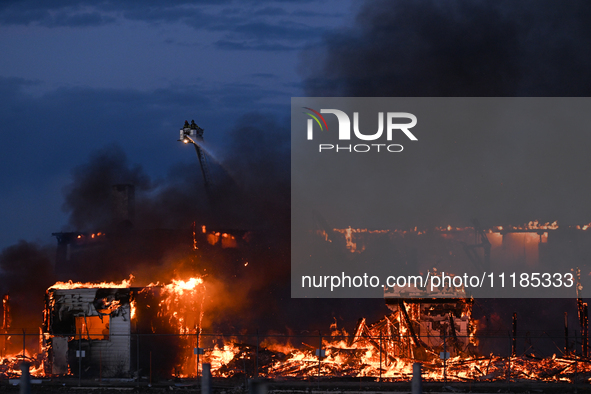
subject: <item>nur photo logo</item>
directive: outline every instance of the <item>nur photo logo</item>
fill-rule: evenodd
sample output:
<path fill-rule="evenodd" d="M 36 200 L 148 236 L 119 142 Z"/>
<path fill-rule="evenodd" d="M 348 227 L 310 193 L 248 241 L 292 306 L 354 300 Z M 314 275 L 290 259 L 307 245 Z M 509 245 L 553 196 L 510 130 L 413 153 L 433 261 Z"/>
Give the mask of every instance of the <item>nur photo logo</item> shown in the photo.
<path fill-rule="evenodd" d="M 350 141 L 353 139 L 364 141 L 376 141 L 380 140 L 384 141 L 384 133 L 386 142 L 392 141 L 395 134 L 400 132 L 412 141 L 418 141 L 417 137 L 409 130 L 417 125 L 417 118 L 414 114 L 406 112 L 377 112 L 378 126 L 377 131 L 369 134 L 361 132 L 359 125 L 359 112 L 353 112 L 353 127 L 351 127 L 351 121 L 349 115 L 343 111 L 336 109 L 321 109 L 318 111 L 308 107 L 302 107 L 311 112 L 303 112 L 311 118 L 307 118 L 307 140 L 314 140 L 314 133 L 315 123 L 320 131 L 328 131 L 328 125 L 326 120 L 322 114 L 330 114 L 335 115 L 338 122 L 338 134 L 328 138 L 335 139 L 338 137 L 338 141 Z M 328 151 L 337 152 L 364 153 L 372 151 L 379 152 L 402 152 L 403 148 L 402 144 L 382 143 L 340 144 L 322 143 L 318 145 L 319 153 Z"/>

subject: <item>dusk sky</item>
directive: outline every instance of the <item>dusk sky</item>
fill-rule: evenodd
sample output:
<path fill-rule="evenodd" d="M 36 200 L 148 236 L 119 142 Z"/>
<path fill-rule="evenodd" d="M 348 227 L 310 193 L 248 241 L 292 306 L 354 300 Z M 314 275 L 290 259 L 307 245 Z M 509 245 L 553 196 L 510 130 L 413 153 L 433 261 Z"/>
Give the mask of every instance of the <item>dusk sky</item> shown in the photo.
<path fill-rule="evenodd" d="M 193 203 L 190 191 L 181 204 L 160 191 L 173 183 L 194 184 L 201 182 L 194 150 L 176 141 L 183 121 L 194 119 L 204 130 L 208 149 L 229 174 L 249 184 L 252 200 L 260 205 L 251 216 L 257 218 L 279 199 L 268 193 L 282 189 L 280 205 L 288 205 L 290 98 L 296 96 L 378 97 L 435 96 L 560 97 L 589 96 L 591 53 L 591 5 L 582 1 L 563 3 L 548 0 L 450 1 L 416 0 L 348 2 L 335 0 L 317 1 L 95 1 L 69 0 L 48 1 L 0 1 L 0 80 L 2 145 L 0 248 L 22 239 L 52 244 L 51 231 L 87 230 L 80 216 L 86 202 L 67 196 L 68 185 L 106 157 L 112 155 L 115 171 L 126 176 L 111 176 L 108 181 L 137 182 L 137 194 L 161 196 L 150 201 L 162 217 Z M 474 211 L 490 225 L 535 220 L 582 224 L 591 222 L 591 209 L 588 202 L 591 134 L 569 127 L 541 135 L 534 127 L 516 135 L 502 135 L 491 144 L 477 131 L 457 140 L 440 136 L 449 147 L 436 151 L 422 167 L 429 181 L 412 189 L 445 219 L 435 220 L 433 215 L 414 215 L 409 209 L 408 225 L 448 225 L 441 220 L 457 218 L 455 225 L 468 225 Z M 160 219 L 154 226 L 171 227 L 181 222 Z M 467 200 L 477 202 L 477 210 L 461 210 Z M 495 204 L 496 210 L 487 211 L 487 199 Z M 448 186 L 429 192 L 437 182 Z M 477 190 L 482 196 L 470 197 Z"/>
<path fill-rule="evenodd" d="M 91 153 L 114 144 L 126 155 L 128 166 L 139 165 L 156 186 L 179 162 L 199 181 L 194 150 L 178 142 L 178 131 L 185 119 L 194 119 L 205 131 L 205 139 L 212 153 L 223 163 L 229 143 L 229 130 L 239 125 L 241 117 L 256 112 L 261 117 L 288 125 L 290 97 L 303 95 L 302 78 L 298 70 L 302 65 L 302 51 L 323 45 L 323 36 L 352 22 L 355 12 L 350 2 L 337 0 L 312 1 L 97 1 L 0 1 L 0 94 L 2 105 L 0 120 L 3 142 L 0 146 L 3 168 L 0 178 L 0 249 L 23 239 L 54 244 L 51 232 L 73 230 L 63 209 L 64 187 L 72 181 L 72 169 L 88 161 Z"/>

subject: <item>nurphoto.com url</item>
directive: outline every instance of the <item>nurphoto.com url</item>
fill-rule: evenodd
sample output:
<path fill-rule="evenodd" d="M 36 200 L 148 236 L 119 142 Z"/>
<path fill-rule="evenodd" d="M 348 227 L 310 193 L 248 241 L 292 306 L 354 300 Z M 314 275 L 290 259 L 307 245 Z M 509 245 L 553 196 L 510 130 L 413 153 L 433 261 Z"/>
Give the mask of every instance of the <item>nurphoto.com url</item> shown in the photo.
<path fill-rule="evenodd" d="M 350 276 L 342 272 L 340 276 L 336 275 L 320 275 L 302 276 L 302 288 L 328 288 L 332 291 L 341 288 L 373 288 L 384 287 L 393 288 L 397 287 L 402 288 L 412 287 L 417 289 L 433 291 L 449 288 L 464 289 L 469 288 L 496 287 L 501 288 L 508 287 L 535 288 L 539 287 L 548 288 L 574 287 L 575 281 L 574 274 L 570 272 L 562 273 L 525 273 L 485 272 L 480 276 L 464 274 L 460 275 L 448 275 L 443 272 L 435 274 L 429 272 L 425 275 L 388 276 L 384 281 L 378 276 L 366 274 Z"/>

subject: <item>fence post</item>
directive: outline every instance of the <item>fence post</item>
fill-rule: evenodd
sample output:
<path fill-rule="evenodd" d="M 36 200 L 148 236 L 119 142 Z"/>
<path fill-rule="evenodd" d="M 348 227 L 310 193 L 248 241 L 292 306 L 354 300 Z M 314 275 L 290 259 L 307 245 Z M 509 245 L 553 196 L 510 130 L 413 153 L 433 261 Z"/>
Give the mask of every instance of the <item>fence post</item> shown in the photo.
<path fill-rule="evenodd" d="M 249 382 L 248 393 L 251 394 L 267 394 L 268 391 L 267 386 L 267 382 L 264 381 L 252 380 Z"/>
<path fill-rule="evenodd" d="M 81 386 L 81 382 L 82 362 L 81 340 L 81 334 L 82 330 L 80 327 L 78 335 L 79 336 L 78 340 L 79 348 L 78 352 L 79 366 L 79 375 L 78 384 L 79 388 Z"/>
<path fill-rule="evenodd" d="M 443 337 L 443 345 L 444 371 L 444 384 L 447 384 L 446 365 L 447 356 L 446 345 L 446 335 L 444 332 Z"/>
<path fill-rule="evenodd" d="M 508 369 L 506 378 L 507 382 L 510 382 L 511 378 L 511 366 L 512 348 L 512 344 L 513 342 L 509 331 L 508 330 L 509 344 L 509 351 L 510 349 L 508 360 Z"/>
<path fill-rule="evenodd" d="M 422 394 L 422 385 L 421 368 L 421 364 L 419 363 L 413 363 L 413 375 L 411 384 L 412 388 L 412 394 Z"/>
<path fill-rule="evenodd" d="M 136 356 L 137 360 L 136 363 L 137 383 L 138 388 L 140 385 L 140 346 L 139 335 L 139 331 L 136 331 Z"/>
<path fill-rule="evenodd" d="M 197 336 L 197 353 L 196 364 L 197 362 L 196 369 L 196 377 L 199 383 L 200 374 L 199 373 L 199 368 L 200 350 L 199 352 L 200 346 L 200 336 L 198 330 L 196 334 Z"/>
<path fill-rule="evenodd" d="M 575 368 L 574 375 L 574 380 L 573 382 L 575 386 L 575 388 L 574 392 L 577 393 L 577 374 L 578 370 L 577 357 L 577 330 L 574 330 L 574 335 L 575 339 L 574 348 Z"/>
<path fill-rule="evenodd" d="M 568 317 L 567 312 L 564 312 L 564 322 L 565 340 L 565 356 L 568 356 L 569 351 L 568 336 Z"/>
<path fill-rule="evenodd" d="M 318 358 L 318 389 L 320 388 L 319 383 L 320 385 L 321 364 L 322 348 L 322 336 L 320 330 L 319 333 L 319 339 Z"/>
<path fill-rule="evenodd" d="M 255 379 L 258 378 L 258 374 L 259 350 L 259 332 L 257 328 L 256 333 L 256 346 L 255 369 L 255 373 L 254 375 Z"/>
<path fill-rule="evenodd" d="M 380 361 L 379 368 L 379 382 L 383 381 L 382 380 L 382 332 L 380 329 L 379 346 L 379 363 Z"/>
<path fill-rule="evenodd" d="M 517 316 L 516 312 L 513 313 L 512 328 L 513 332 L 512 333 L 513 335 L 511 352 L 511 356 L 516 356 L 517 338 Z"/>
<path fill-rule="evenodd" d="M 31 394 L 31 378 L 29 369 L 30 365 L 30 363 L 26 361 L 22 361 L 20 365 L 20 368 L 22 372 L 19 382 L 20 390 L 19 389 L 20 394 Z"/>
<path fill-rule="evenodd" d="M 203 363 L 202 369 L 201 390 L 201 394 L 211 394 L 212 392 L 212 383 L 211 368 L 211 364 L 209 363 Z"/>

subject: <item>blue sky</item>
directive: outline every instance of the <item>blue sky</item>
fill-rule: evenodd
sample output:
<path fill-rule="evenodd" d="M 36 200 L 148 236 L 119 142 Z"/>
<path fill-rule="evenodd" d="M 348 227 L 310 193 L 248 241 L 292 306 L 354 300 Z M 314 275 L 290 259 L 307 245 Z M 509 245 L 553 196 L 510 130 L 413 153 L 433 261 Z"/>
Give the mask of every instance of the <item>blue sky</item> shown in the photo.
<path fill-rule="evenodd" d="M 0 1 L 0 95 L 3 105 L 0 111 L 0 128 L 3 138 L 0 154 L 3 169 L 0 173 L 0 248 L 22 239 L 52 243 L 51 231 L 73 230 L 63 209 L 64 187 L 71 182 L 73 168 L 86 162 L 91 153 L 115 143 L 126 155 L 129 163 L 140 165 L 152 180 L 164 179 L 174 165 L 195 165 L 194 152 L 176 141 L 178 130 L 185 119 L 194 119 L 205 131 L 205 138 L 213 152 L 223 161 L 229 137 L 228 130 L 234 128 L 239 117 L 254 111 L 284 123 L 288 117 L 290 97 L 303 95 L 301 74 L 302 51 L 323 45 L 323 36 L 352 22 L 355 12 L 350 2 L 334 0 L 318 1 L 138 1 L 35 1 Z"/>

